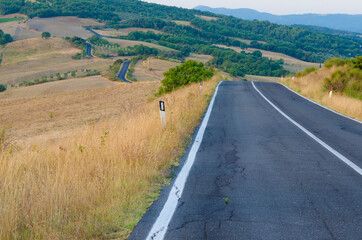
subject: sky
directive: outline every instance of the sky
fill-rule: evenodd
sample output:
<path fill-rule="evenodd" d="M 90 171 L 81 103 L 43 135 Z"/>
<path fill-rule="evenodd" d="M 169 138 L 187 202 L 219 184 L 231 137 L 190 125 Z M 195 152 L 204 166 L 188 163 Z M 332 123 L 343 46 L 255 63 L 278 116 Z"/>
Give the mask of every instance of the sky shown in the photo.
<path fill-rule="evenodd" d="M 240 8 L 249 8 L 264 12 L 280 15 L 291 14 L 314 13 L 321 13 L 319 14 L 335 13 L 362 14 L 362 0 L 273 0 L 269 1 L 265 0 L 144 0 L 142 1 L 157 3 L 165 5 L 176 6 L 186 8 L 193 8 L 199 5 L 203 5 L 211 7 Z"/>

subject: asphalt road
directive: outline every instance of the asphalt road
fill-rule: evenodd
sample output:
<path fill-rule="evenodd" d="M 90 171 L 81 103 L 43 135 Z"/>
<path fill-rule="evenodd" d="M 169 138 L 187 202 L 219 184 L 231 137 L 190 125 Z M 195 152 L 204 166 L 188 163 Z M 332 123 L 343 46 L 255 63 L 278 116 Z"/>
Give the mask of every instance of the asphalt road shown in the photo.
<path fill-rule="evenodd" d="M 94 56 L 92 54 L 92 48 L 91 44 L 87 42 L 86 45 L 86 52 L 87 56 L 92 57 L 90 58 L 94 58 Z"/>
<path fill-rule="evenodd" d="M 86 30 L 87 30 L 94 34 L 100 38 L 101 38 L 108 37 L 103 35 L 102 35 L 96 32 L 90 28 L 86 28 Z"/>
<path fill-rule="evenodd" d="M 164 239 L 362 239 L 362 175 L 355 170 L 300 129 L 269 104 L 254 88 L 250 82 L 223 82 L 219 88 L 205 132 L 194 162 L 174 212 L 168 211 L 171 218 L 170 222 L 163 222 L 166 227 L 150 233 L 166 202 L 173 190 L 175 180 L 162 190 L 162 197 L 153 204 L 134 230 L 129 239 L 146 239 L 149 235 L 159 240 L 160 232 L 165 231 Z M 337 115 L 298 96 L 279 84 L 271 83 L 255 83 L 256 88 L 278 108 L 315 136 L 352 162 L 360 169 L 362 166 L 362 124 Z M 188 152 L 182 160 L 176 174 L 187 165 Z"/>
<path fill-rule="evenodd" d="M 128 83 L 132 83 L 132 82 L 127 80 L 126 77 L 127 72 L 130 64 L 130 61 L 125 61 L 127 62 L 124 62 L 119 73 L 118 73 L 117 77 L 123 81 Z"/>

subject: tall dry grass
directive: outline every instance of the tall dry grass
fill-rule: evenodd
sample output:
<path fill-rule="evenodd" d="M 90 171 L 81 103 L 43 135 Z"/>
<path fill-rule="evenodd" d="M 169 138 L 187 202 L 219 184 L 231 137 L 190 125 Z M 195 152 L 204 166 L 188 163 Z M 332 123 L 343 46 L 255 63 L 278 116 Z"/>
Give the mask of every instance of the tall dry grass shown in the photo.
<path fill-rule="evenodd" d="M 295 80 L 288 78 L 281 80 L 280 82 L 285 85 L 306 97 L 325 106 L 338 112 L 356 119 L 362 121 L 362 101 L 339 93 L 334 92 L 331 98 L 329 98 L 329 92 L 323 89 L 323 81 L 326 77 L 330 77 L 333 72 L 338 68 L 335 67 L 329 68 L 331 69 L 324 68 L 300 78 L 295 78 Z"/>
<path fill-rule="evenodd" d="M 163 129 L 161 125 L 157 100 L 146 104 L 136 110 L 130 110 L 117 118 L 87 126 L 82 133 L 64 138 L 53 144 L 22 146 L 22 150 L 14 151 L 8 149 L 0 154 L 0 239 L 76 239 L 113 238 L 122 239 L 126 238 L 152 201 L 157 197 L 159 188 L 165 181 L 168 170 L 172 164 L 177 164 L 177 159 L 184 151 L 186 140 L 199 122 L 218 82 L 218 77 L 205 83 L 201 95 L 198 83 L 162 97 L 166 104 L 167 118 L 167 127 Z"/>

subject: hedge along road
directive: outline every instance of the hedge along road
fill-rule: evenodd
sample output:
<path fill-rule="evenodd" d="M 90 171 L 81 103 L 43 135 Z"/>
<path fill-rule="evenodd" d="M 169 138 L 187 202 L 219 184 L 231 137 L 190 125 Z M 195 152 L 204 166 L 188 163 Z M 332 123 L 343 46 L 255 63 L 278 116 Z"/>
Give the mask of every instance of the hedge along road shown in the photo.
<path fill-rule="evenodd" d="M 362 124 L 331 112 L 295 94 L 279 84 L 271 83 L 255 83 L 255 89 L 251 82 L 223 82 L 219 87 L 203 138 L 188 176 L 183 191 L 176 192 L 179 198 L 170 222 L 164 221 L 165 215 L 160 214 L 172 191 L 175 180 L 162 191 L 162 197 L 153 204 L 134 230 L 129 239 L 359 239 L 362 234 L 362 177 L 359 171 L 362 165 Z M 281 111 L 322 142 L 354 164 L 356 168 L 352 167 L 281 114 Z M 185 166 L 186 154 L 180 165 L 180 169 Z"/>

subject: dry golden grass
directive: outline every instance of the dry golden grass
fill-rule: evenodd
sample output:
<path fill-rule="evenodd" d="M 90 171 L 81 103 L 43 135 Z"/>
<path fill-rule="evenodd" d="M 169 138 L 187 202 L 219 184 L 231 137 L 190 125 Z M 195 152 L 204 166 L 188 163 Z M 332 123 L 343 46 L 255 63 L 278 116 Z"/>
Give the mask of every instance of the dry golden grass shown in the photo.
<path fill-rule="evenodd" d="M 5 84 L 19 83 L 25 80 L 29 80 L 32 81 L 37 78 L 39 79 L 45 75 L 49 77 L 51 73 L 54 75 L 58 72 L 62 74 L 69 71 L 87 69 L 96 69 L 100 71 L 107 70 L 109 66 L 113 63 L 113 60 L 93 58 L 95 59 L 72 60 L 72 56 L 76 53 L 80 52 L 80 50 L 75 48 L 67 41 L 63 39 L 54 37 L 49 39 L 34 38 L 18 41 L 8 44 L 4 54 L 3 62 L 0 67 L 1 71 L 0 79 L 0 83 Z"/>
<path fill-rule="evenodd" d="M 108 29 L 104 29 L 100 30 L 96 29 L 94 31 L 104 36 L 114 36 L 112 37 L 121 36 L 127 36 L 129 33 L 137 31 L 146 32 L 151 31 L 157 34 L 159 34 L 163 32 L 154 29 L 148 28 L 127 28 L 121 29 L 115 30 L 117 29 L 106 28 Z"/>
<path fill-rule="evenodd" d="M 121 83 L 112 86 L 82 90 L 61 92 L 61 90 L 54 89 L 58 87 L 65 88 L 70 85 L 63 81 L 43 84 L 19 89 L 21 91 L 28 91 L 28 97 L 20 98 L 9 98 L 0 98 L 0 128 L 11 124 L 14 138 L 22 142 L 34 141 L 34 139 L 45 140 L 53 139 L 61 137 L 61 133 L 84 126 L 86 124 L 121 115 L 123 111 L 127 111 L 131 108 L 135 108 L 146 100 L 158 88 L 160 84 L 156 82 L 150 82 L 139 84 L 127 84 Z M 54 88 L 53 91 L 60 91 L 60 93 L 41 95 L 44 89 Z M 85 86 L 81 83 L 75 83 L 81 79 L 74 79 L 69 82 L 76 89 L 78 84 L 89 88 L 92 86 Z M 41 96 L 31 97 L 38 94 Z M 5 97 L 8 95 L 4 92 Z"/>
<path fill-rule="evenodd" d="M 122 109 L 122 116 L 85 127 L 83 131 L 49 144 L 21 146 L 21 150 L 12 152 L 3 151 L 0 155 L 0 239 L 28 238 L 33 239 L 99 239 L 110 238 L 125 239 L 157 194 L 157 186 L 165 182 L 164 177 L 171 164 L 175 164 L 178 157 L 185 147 L 185 141 L 199 122 L 218 81 L 214 79 L 204 83 L 204 92 L 200 94 L 198 83 L 162 97 L 166 104 L 167 116 L 167 127 L 162 129 L 159 115 L 158 102 L 154 101 L 135 108 Z"/>
<path fill-rule="evenodd" d="M 281 83 L 285 85 L 298 92 L 304 96 L 327 107 L 343 114 L 362 121 L 362 101 L 354 98 L 349 97 L 345 95 L 333 93 L 332 98 L 329 98 L 329 92 L 323 90 L 323 80 L 331 75 L 336 69 L 335 67 L 331 68 L 332 69 L 323 68 L 316 72 L 301 78 L 295 78 L 294 82 L 291 78 L 281 80 Z"/>

